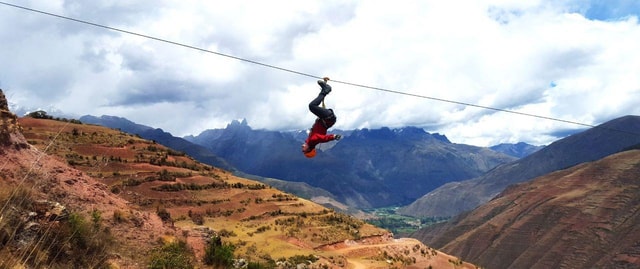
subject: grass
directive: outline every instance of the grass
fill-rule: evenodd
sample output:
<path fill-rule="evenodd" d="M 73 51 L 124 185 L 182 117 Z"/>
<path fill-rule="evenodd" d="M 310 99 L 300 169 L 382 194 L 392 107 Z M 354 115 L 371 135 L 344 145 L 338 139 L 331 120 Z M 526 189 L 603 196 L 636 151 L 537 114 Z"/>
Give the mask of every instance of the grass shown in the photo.
<path fill-rule="evenodd" d="M 54 268 L 93 268 L 106 266 L 113 239 L 108 231 L 102 227 L 98 212 L 90 218 L 78 212 L 71 212 L 67 215 L 61 215 L 54 218 L 44 218 L 44 213 L 41 208 L 47 206 L 46 202 L 36 201 L 30 189 L 23 187 L 11 187 L 5 186 L 0 196 L 0 205 L 4 205 L 0 220 L 0 236 L 2 247 L 0 253 L 0 268 L 28 267 L 35 268 L 43 267 Z"/>
<path fill-rule="evenodd" d="M 194 268 L 193 254 L 186 243 L 185 241 L 177 241 L 165 242 L 163 245 L 153 250 L 150 255 L 149 268 L 152 269 L 163 269 L 167 268 L 178 269 L 187 269 Z"/>

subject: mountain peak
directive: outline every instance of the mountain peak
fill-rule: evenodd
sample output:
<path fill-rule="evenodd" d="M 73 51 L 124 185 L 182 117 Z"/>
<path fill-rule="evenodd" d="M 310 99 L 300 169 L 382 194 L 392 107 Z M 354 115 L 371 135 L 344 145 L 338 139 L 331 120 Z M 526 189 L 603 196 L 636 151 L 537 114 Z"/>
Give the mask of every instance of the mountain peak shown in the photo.
<path fill-rule="evenodd" d="M 251 128 L 248 124 L 247 120 L 245 119 L 240 120 L 242 121 L 237 120 L 233 120 L 232 122 L 228 124 L 226 128 L 229 129 L 231 128 L 236 129 L 247 129 L 251 130 Z"/>
<path fill-rule="evenodd" d="M 400 128 L 392 129 L 386 127 L 382 127 L 378 129 L 372 129 L 364 128 L 359 130 L 355 130 L 351 135 L 355 138 L 378 139 L 382 139 L 384 140 L 400 138 L 405 139 L 434 139 L 446 143 L 451 143 L 446 136 L 438 133 L 434 133 L 432 134 L 427 132 L 422 128 L 417 127 L 413 126 L 408 126 Z"/>
<path fill-rule="evenodd" d="M 512 156 L 519 158 L 523 158 L 543 148 L 545 146 L 537 146 L 531 145 L 523 142 L 519 142 L 515 144 L 507 143 L 503 143 L 490 147 L 490 149 Z"/>

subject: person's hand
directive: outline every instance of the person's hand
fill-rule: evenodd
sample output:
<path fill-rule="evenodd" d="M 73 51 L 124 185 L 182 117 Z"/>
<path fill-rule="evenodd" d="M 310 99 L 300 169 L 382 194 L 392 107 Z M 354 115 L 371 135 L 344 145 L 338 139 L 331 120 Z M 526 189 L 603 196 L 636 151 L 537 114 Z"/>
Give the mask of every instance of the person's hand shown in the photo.
<path fill-rule="evenodd" d="M 339 134 L 335 134 L 337 135 L 334 135 L 334 139 L 336 140 L 340 140 L 342 137 L 343 136 Z"/>

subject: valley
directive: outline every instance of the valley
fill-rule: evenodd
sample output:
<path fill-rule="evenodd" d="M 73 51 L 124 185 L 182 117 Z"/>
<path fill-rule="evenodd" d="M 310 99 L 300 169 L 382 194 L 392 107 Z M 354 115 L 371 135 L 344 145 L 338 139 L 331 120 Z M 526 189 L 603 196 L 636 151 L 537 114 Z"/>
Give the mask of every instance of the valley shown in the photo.
<path fill-rule="evenodd" d="M 193 265 L 200 264 L 207 256 L 207 247 L 213 236 L 219 236 L 224 244 L 232 244 L 235 256 L 268 268 L 281 264 L 289 260 L 305 260 L 321 268 L 386 268 L 391 265 L 406 268 L 420 268 L 455 264 L 459 268 L 475 268 L 469 264 L 427 246 L 414 239 L 394 239 L 389 231 L 291 194 L 286 193 L 259 182 L 238 177 L 227 171 L 200 163 L 185 154 L 130 134 L 98 126 L 53 119 L 37 119 L 25 117 L 18 120 L 26 141 L 40 151 L 65 164 L 96 181 L 96 185 L 104 185 L 108 197 L 119 197 L 128 203 L 126 207 L 93 213 L 104 216 L 102 223 L 115 231 L 123 222 L 146 226 L 146 220 L 138 217 L 136 211 L 145 212 L 161 222 L 156 239 L 144 243 L 146 247 L 108 262 L 112 264 L 134 264 L 144 253 L 173 242 L 185 242 L 193 252 Z M 143 238 L 128 235 L 115 239 L 130 247 L 143 244 Z M 75 201 L 66 205 L 71 208 L 83 205 Z M 68 180 L 68 184 L 78 184 Z"/>
<path fill-rule="evenodd" d="M 46 184 L 52 189 L 37 195 L 59 200 L 112 232 L 121 250 L 136 248 L 127 254 L 108 259 L 107 263 L 131 266 L 140 263 L 163 261 L 162 250 L 177 244 L 186 246 L 179 256 L 196 266 L 207 266 L 212 242 L 231 249 L 235 262 L 244 261 L 260 268 L 292 268 L 301 263 L 311 264 L 313 268 L 460 268 L 477 268 L 463 259 L 468 258 L 481 266 L 512 268 L 511 263 L 529 267 L 563 264 L 564 269 L 576 264 L 590 265 L 583 260 L 597 259 L 592 262 L 605 267 L 637 264 L 637 249 L 633 244 L 637 214 L 632 209 L 637 203 L 635 178 L 638 158 L 633 139 L 610 144 L 617 148 L 626 147 L 623 151 L 593 163 L 587 162 L 554 172 L 535 180 L 510 186 L 492 200 L 477 209 L 455 217 L 406 217 L 398 207 L 384 207 L 358 212 L 359 219 L 317 203 L 331 205 L 351 211 L 350 207 L 335 201 L 329 192 L 313 191 L 321 196 L 310 195 L 308 199 L 277 189 L 265 183 L 287 184 L 274 179 L 258 181 L 241 177 L 236 173 L 198 162 L 185 153 L 119 130 L 67 120 L 37 119 L 25 117 L 17 120 L 20 127 L 11 130 L 22 130 L 26 143 L 4 150 L 11 153 L 8 158 L 11 163 L 21 159 L 20 154 L 43 152 L 49 157 L 30 163 L 58 174 L 55 180 L 59 185 Z M 620 251 L 594 251 L 593 245 L 581 243 L 593 240 L 593 234 L 597 237 L 599 250 L 615 241 Z M 524 159 L 528 163 L 537 154 L 554 155 L 555 144 Z M 580 134 L 557 143 L 585 143 Z M 48 179 L 48 171 L 28 181 L 38 186 L 38 180 Z M 528 259 L 543 254 L 545 248 L 553 248 L 555 252 L 545 254 L 544 259 Z M 514 242 L 511 237 L 526 243 L 534 239 L 534 246 Z M 3 188 L 12 190 L 13 175 Z M 552 239 L 554 234 L 568 234 L 559 240 Z M 514 164 L 508 164 L 489 173 L 495 173 Z M 10 252 L 20 247 L 9 242 Z M 144 232 L 134 232 L 141 227 L 150 227 Z M 634 121 L 635 117 L 625 117 L 623 121 Z M 568 255 L 572 249 L 585 249 Z M 299 185 L 307 194 L 308 186 Z M 103 205 L 102 200 L 118 207 Z M 554 201 L 568 201 L 558 206 Z M 22 171 L 30 170 L 23 164 Z M 459 255 L 453 256 L 440 250 Z M 6 250 L 0 256 L 7 257 Z M 536 182 L 545 182 L 541 187 Z"/>
<path fill-rule="evenodd" d="M 376 226 L 389 230 L 397 237 L 404 237 L 422 228 L 449 220 L 451 218 L 443 217 L 426 217 L 420 218 L 398 214 L 397 210 L 401 207 L 385 207 L 383 208 L 378 208 L 364 211 L 369 214 L 366 216 L 371 216 L 364 219 L 367 222 Z"/>

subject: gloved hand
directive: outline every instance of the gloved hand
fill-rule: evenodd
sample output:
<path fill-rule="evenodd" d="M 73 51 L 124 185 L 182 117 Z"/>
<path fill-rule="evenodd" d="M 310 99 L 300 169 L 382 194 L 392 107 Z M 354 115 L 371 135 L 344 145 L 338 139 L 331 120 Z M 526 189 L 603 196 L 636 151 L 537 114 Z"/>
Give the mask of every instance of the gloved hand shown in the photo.
<path fill-rule="evenodd" d="M 340 140 L 342 137 L 343 136 L 339 134 L 335 134 L 337 135 L 334 135 L 334 139 L 336 140 Z"/>

